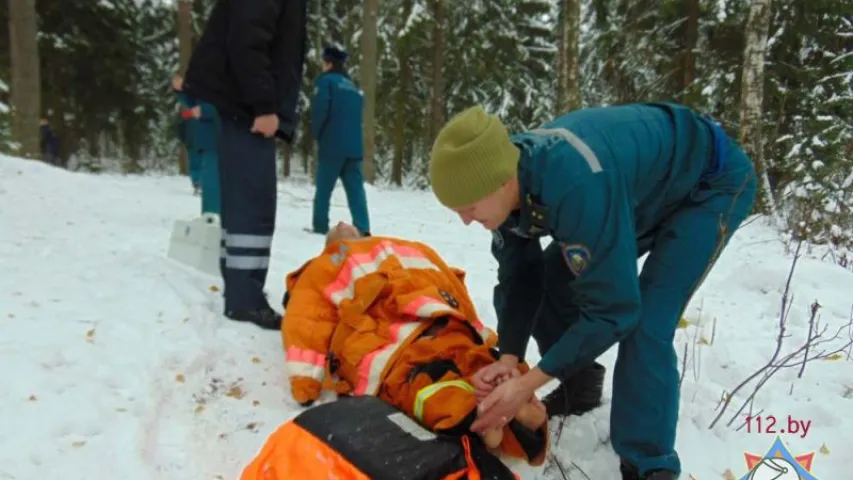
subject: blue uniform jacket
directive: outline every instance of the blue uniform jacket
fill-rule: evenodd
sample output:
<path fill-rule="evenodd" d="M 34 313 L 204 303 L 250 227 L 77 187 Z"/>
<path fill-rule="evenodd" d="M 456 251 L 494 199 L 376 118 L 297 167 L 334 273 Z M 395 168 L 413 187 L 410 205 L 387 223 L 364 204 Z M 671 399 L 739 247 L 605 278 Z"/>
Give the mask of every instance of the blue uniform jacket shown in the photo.
<path fill-rule="evenodd" d="M 540 235 L 551 235 L 559 244 L 573 277 L 566 279 L 581 314 L 538 365 L 547 375 L 568 374 L 588 364 L 621 339 L 637 324 L 641 307 L 637 260 L 642 254 L 637 244 L 680 205 L 703 176 L 712 172 L 716 134 L 723 132 L 711 122 L 682 106 L 667 104 L 635 104 L 622 106 L 585 109 L 569 113 L 537 129 L 511 136 L 521 153 L 518 171 L 522 200 L 522 206 L 494 233 L 492 252 L 499 263 L 498 282 L 494 292 L 500 350 L 523 358 L 533 328 L 532 321 L 541 299 L 541 258 Z"/>
<path fill-rule="evenodd" d="M 197 119 L 193 118 L 186 120 L 186 136 L 185 143 L 189 152 L 215 152 L 217 147 L 218 137 L 218 113 L 215 107 L 206 102 L 194 99 L 181 92 L 177 92 L 178 100 L 182 108 L 192 108 L 199 105 L 201 112 L 201 117 Z"/>
<path fill-rule="evenodd" d="M 350 78 L 344 74 L 336 72 L 326 72 L 315 81 L 316 88 L 312 106 L 311 128 L 313 137 L 318 141 L 319 153 L 321 157 L 331 156 L 335 157 L 356 158 L 363 157 L 363 134 L 362 130 L 363 94 Z"/>

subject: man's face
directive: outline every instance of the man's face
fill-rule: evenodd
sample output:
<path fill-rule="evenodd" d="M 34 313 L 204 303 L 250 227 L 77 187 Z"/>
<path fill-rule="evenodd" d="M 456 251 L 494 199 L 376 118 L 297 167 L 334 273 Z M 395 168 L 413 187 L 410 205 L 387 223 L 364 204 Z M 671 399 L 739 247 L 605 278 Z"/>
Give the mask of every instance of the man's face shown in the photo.
<path fill-rule="evenodd" d="M 353 226 L 344 222 L 340 222 L 327 232 L 326 243 L 328 244 L 334 241 L 352 239 L 360 238 L 361 236 L 360 232 Z"/>
<path fill-rule="evenodd" d="M 477 222 L 487 229 L 492 230 L 496 229 L 505 222 L 512 212 L 514 206 L 507 183 L 499 189 L 481 200 L 470 205 L 454 209 L 466 226 L 473 222 Z"/>

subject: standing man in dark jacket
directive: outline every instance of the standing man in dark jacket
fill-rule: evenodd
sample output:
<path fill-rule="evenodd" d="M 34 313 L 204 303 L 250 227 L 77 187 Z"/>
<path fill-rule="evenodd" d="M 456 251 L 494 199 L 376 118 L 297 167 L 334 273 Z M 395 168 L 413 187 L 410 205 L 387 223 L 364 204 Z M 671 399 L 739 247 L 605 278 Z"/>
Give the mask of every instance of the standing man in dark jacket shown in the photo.
<path fill-rule="evenodd" d="M 318 157 L 312 226 L 314 232 L 324 234 L 328 232 L 330 199 L 338 178 L 342 180 L 354 226 L 363 234 L 369 235 L 370 229 L 366 197 L 362 172 L 363 148 L 363 94 L 346 72 L 345 63 L 348 56 L 347 52 L 334 46 L 327 46 L 324 51 L 323 62 L 323 74 L 318 77 L 312 107 L 311 129 L 318 144 Z"/>
<path fill-rule="evenodd" d="M 306 43 L 306 0 L 219 0 L 212 12 L 204 32 L 192 56 L 183 86 L 187 95 L 214 105 L 221 120 L 219 143 L 221 191 L 221 217 L 223 254 L 220 262 L 224 283 L 225 315 L 233 320 L 253 322 L 263 328 L 279 330 L 281 315 L 269 306 L 263 291 L 267 275 L 275 223 L 277 194 L 275 137 L 291 142 L 298 122 L 297 103 L 301 87 Z"/>

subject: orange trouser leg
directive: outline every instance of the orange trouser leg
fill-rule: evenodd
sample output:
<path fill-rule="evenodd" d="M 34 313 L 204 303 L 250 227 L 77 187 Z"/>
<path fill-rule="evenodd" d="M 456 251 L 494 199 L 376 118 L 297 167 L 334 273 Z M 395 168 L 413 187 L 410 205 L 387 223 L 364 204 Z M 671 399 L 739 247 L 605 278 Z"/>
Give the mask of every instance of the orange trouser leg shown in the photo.
<path fill-rule="evenodd" d="M 379 394 L 380 398 L 403 411 L 429 429 L 436 431 L 448 429 L 457 425 L 476 408 L 477 403 L 470 381 L 471 376 L 480 368 L 495 361 L 486 347 L 477 345 L 472 338 L 470 329 L 453 321 L 433 336 L 425 336 L 412 343 L 402 352 L 387 376 Z"/>
<path fill-rule="evenodd" d="M 261 450 L 242 472 L 240 480 L 279 480 L 325 478 L 335 478 L 343 480 L 368 480 L 367 476 L 362 473 L 338 453 L 310 433 L 291 421 L 284 424 L 271 434 Z"/>
<path fill-rule="evenodd" d="M 457 426 L 477 409 L 477 403 L 470 380 L 478 370 L 496 361 L 487 346 L 476 344 L 466 326 L 451 322 L 434 336 L 421 338 L 408 346 L 395 363 L 380 390 L 380 398 L 393 405 L 421 423 L 424 427 L 434 431 L 447 430 Z M 499 448 L 506 454 L 535 463 L 541 463 L 543 455 L 538 455 L 536 459 L 527 458 L 510 427 L 503 428 L 503 440 Z M 547 443 L 547 420 L 538 430 Z M 518 367 L 524 374 L 529 368 L 523 364 Z"/>

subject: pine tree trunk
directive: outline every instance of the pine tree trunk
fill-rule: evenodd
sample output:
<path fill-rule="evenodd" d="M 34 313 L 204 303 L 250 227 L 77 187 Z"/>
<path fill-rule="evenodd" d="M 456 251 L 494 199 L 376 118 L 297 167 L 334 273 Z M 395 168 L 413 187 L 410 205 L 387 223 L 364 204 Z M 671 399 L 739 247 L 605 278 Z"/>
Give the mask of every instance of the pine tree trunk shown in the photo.
<path fill-rule="evenodd" d="M 696 73 L 695 51 L 697 47 L 699 33 L 700 5 L 700 0 L 683 0 L 683 12 L 685 19 L 683 34 L 683 46 L 680 65 L 681 71 L 681 82 L 679 96 L 682 103 L 689 104 L 693 103 L 696 90 L 693 86 Z"/>
<path fill-rule="evenodd" d="M 178 0 L 177 22 L 179 50 L 179 62 L 181 75 L 185 74 L 188 67 L 192 52 L 192 4 L 190 0 Z M 188 159 L 186 150 L 182 145 L 179 149 L 179 171 L 182 176 L 188 174 Z"/>
<path fill-rule="evenodd" d="M 376 131 L 375 116 L 377 63 L 378 58 L 377 45 L 377 32 L 378 0 L 365 0 L 363 15 L 362 56 L 360 68 L 360 82 L 364 92 L 364 159 L 363 164 L 365 180 L 372 185 L 375 181 L 375 169 L 374 158 L 376 143 L 375 137 Z"/>
<path fill-rule="evenodd" d="M 19 155 L 29 158 L 40 158 L 41 154 L 39 122 L 41 117 L 41 95 L 40 62 L 37 39 L 35 0 L 9 0 L 9 20 L 11 79 L 12 135 L 20 145 Z"/>
<path fill-rule="evenodd" d="M 400 82 L 396 94 L 395 103 L 394 146 L 394 154 L 392 162 L 392 182 L 398 186 L 402 186 L 403 169 L 406 141 L 405 135 L 407 110 L 406 106 L 411 80 L 411 68 L 409 64 L 409 41 L 404 30 L 414 4 L 413 0 L 405 0 L 400 17 L 400 25 L 396 37 L 397 60 L 399 65 Z"/>
<path fill-rule="evenodd" d="M 557 116 L 581 108 L 580 73 L 580 61 L 579 57 L 581 0 L 562 0 L 561 5 L 561 16 L 560 20 L 561 30 L 558 61 L 559 69 L 558 73 L 557 110 Z"/>
<path fill-rule="evenodd" d="M 291 173 L 292 146 L 292 145 L 286 142 L 281 142 L 283 145 L 283 161 L 282 174 L 284 178 L 290 177 Z"/>
<path fill-rule="evenodd" d="M 778 223 L 779 218 L 768 177 L 764 154 L 764 138 L 762 124 L 764 69 L 766 54 L 768 33 L 771 14 L 771 0 L 753 0 L 751 5 L 745 33 L 745 43 L 741 87 L 739 140 L 746 152 L 753 159 L 760 183 L 759 193 L 756 208 L 759 212 L 772 214 L 772 219 Z"/>
<path fill-rule="evenodd" d="M 432 143 L 443 126 L 445 122 L 444 95 L 444 87 L 445 83 L 443 74 L 445 58 L 445 17 L 444 0 L 432 0 L 434 20 L 432 49 L 433 53 L 432 76 L 432 89 L 430 99 L 430 136 L 429 143 Z"/>

